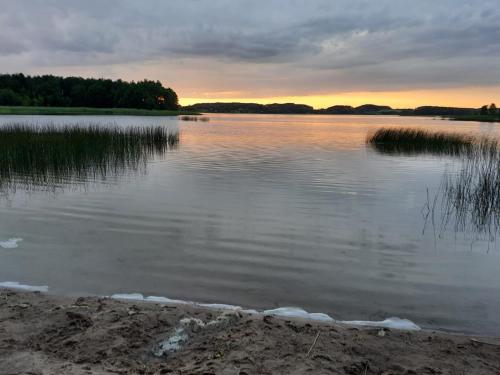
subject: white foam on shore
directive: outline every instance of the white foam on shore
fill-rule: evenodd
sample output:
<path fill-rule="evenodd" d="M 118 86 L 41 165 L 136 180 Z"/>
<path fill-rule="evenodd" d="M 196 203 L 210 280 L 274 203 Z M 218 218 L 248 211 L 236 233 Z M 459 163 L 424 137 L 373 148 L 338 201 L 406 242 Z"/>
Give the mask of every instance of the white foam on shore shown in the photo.
<path fill-rule="evenodd" d="M 284 317 L 296 318 L 300 318 L 310 320 L 320 321 L 327 322 L 334 322 L 336 321 L 327 314 L 319 313 L 310 313 L 300 308 L 292 307 L 282 307 L 284 308 L 279 308 L 271 310 L 266 310 L 262 313 L 265 315 L 270 315 Z"/>
<path fill-rule="evenodd" d="M 136 293 L 133 293 L 129 294 L 115 294 L 110 297 L 114 299 L 125 300 L 131 300 L 142 301 L 144 300 L 144 296 L 142 294 Z"/>
<path fill-rule="evenodd" d="M 249 314 L 258 314 L 289 318 L 295 318 L 330 323 L 334 323 L 355 326 L 372 327 L 392 329 L 412 331 L 420 330 L 421 328 L 410 320 L 393 317 L 380 321 L 346 321 L 336 320 L 324 313 L 310 313 L 301 308 L 293 307 L 285 307 L 269 310 L 265 310 L 261 312 L 251 309 L 243 309 L 239 306 L 224 304 L 216 304 L 198 303 L 189 301 L 169 299 L 170 298 L 153 296 L 145 297 L 137 292 L 130 294 L 113 294 L 110 298 L 122 300 L 130 300 L 161 303 L 179 305 L 189 305 L 195 307 L 200 307 L 217 310 L 238 311 Z"/>
<path fill-rule="evenodd" d="M 209 309 L 224 310 L 235 311 L 239 311 L 244 310 L 239 306 L 223 304 L 210 304 L 202 303 L 200 304 L 196 304 L 197 306 L 204 307 Z"/>
<path fill-rule="evenodd" d="M 4 248 L 5 249 L 10 249 L 17 248 L 19 242 L 23 241 L 23 239 L 21 238 L 11 238 L 5 241 L 0 241 L 0 247 Z"/>
<path fill-rule="evenodd" d="M 145 301 L 161 303 L 174 304 L 178 304 L 182 305 L 183 304 L 190 304 L 190 302 L 182 300 L 168 299 L 170 298 L 153 296 L 149 296 L 146 298 L 144 298 Z"/>
<path fill-rule="evenodd" d="M 113 294 L 110 298 L 114 299 L 125 300 L 131 300 L 138 301 L 151 302 L 169 304 L 194 304 L 194 303 L 182 300 L 169 299 L 165 297 L 151 296 L 145 297 L 139 293 L 131 293 L 129 294 Z"/>
<path fill-rule="evenodd" d="M 189 305 L 201 307 L 218 310 L 243 311 L 243 309 L 239 306 L 224 304 L 218 304 L 198 303 L 190 301 L 182 300 L 171 299 L 166 297 L 154 296 L 145 296 L 139 293 L 131 293 L 129 294 L 114 294 L 110 297 L 114 299 L 142 301 L 145 302 L 152 302 L 169 304 L 184 305 Z M 244 310 L 250 313 L 255 310 Z"/>
<path fill-rule="evenodd" d="M 287 318 L 296 318 L 308 320 L 356 326 L 384 328 L 391 329 L 413 331 L 421 330 L 421 328 L 410 320 L 393 317 L 380 321 L 363 321 L 359 320 L 351 321 L 346 321 L 336 320 L 324 313 L 310 313 L 301 308 L 293 307 L 284 307 L 260 312 L 252 309 L 244 309 L 237 305 L 198 303 L 189 301 L 172 299 L 164 297 L 152 296 L 144 297 L 144 295 L 139 293 L 131 293 L 127 294 L 123 293 L 121 294 L 114 294 L 109 298 L 121 300 L 151 302 L 164 304 L 183 305 L 187 305 L 217 310 L 236 311 L 251 314 L 258 314 L 282 317 Z M 5 282 L 0 282 L 0 288 L 14 289 L 27 291 L 48 292 L 49 286 L 36 286 L 21 284 L 18 282 L 7 281 Z M 175 346 L 177 339 L 173 339 L 171 342 L 166 344 L 166 348 L 170 345 Z"/>
<path fill-rule="evenodd" d="M 417 331 L 421 329 L 418 325 L 409 320 L 395 317 L 391 317 L 382 321 L 337 321 L 337 323 L 356 326 L 361 326 L 383 328 L 412 331 Z"/>
<path fill-rule="evenodd" d="M 27 285 L 21 284 L 17 282 L 0 282 L 0 288 L 5 288 L 21 290 L 29 291 L 48 292 L 49 287 L 47 286 L 37 286 Z"/>
<path fill-rule="evenodd" d="M 260 312 L 252 309 L 244 309 L 237 305 L 200 303 L 182 300 L 170 299 L 165 297 L 151 296 L 145 297 L 139 293 L 132 293 L 114 294 L 109 298 L 121 300 L 151 302 L 164 304 L 183 305 L 187 305 L 217 310 L 237 311 L 249 314 L 258 314 L 282 317 L 287 318 L 294 318 L 331 323 L 335 323 L 354 326 L 372 327 L 412 331 L 417 331 L 422 329 L 410 320 L 393 317 L 380 321 L 363 321 L 359 320 L 353 321 L 346 321 L 336 320 L 324 313 L 310 313 L 301 308 L 293 307 L 284 307 Z M 6 281 L 8 282 L 0 282 L 0 288 L 13 289 L 36 292 L 48 292 L 49 286 L 36 286 L 21 284 L 18 282 Z M 170 344 L 175 347 L 175 339 Z"/>

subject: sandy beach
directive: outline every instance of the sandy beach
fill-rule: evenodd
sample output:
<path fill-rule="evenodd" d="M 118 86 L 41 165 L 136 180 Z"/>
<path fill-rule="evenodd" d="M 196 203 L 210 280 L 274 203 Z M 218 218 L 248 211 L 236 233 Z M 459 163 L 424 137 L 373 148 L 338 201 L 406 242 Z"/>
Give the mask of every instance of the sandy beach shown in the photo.
<path fill-rule="evenodd" d="M 44 293 L 0 290 L 0 374 L 262 374 L 409 374 L 500 374 L 500 339 L 453 335 L 427 331 L 410 332 L 385 329 L 350 327 L 324 323 L 202 308 L 186 305 L 170 305 L 145 302 L 122 301 L 96 297 L 74 298 L 52 296 Z"/>

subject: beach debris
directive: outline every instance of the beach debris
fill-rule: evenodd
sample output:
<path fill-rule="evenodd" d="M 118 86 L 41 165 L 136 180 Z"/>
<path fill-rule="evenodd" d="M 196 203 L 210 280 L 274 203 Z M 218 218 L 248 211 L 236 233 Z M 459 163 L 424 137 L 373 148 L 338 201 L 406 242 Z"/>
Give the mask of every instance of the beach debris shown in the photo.
<path fill-rule="evenodd" d="M 320 331 L 318 331 L 318 332 L 314 340 L 314 341 L 308 351 L 306 355 L 306 358 L 310 357 L 309 356 L 316 344 L 320 335 Z"/>
<path fill-rule="evenodd" d="M 189 338 L 202 330 L 212 327 L 217 327 L 227 325 L 240 318 L 240 315 L 236 312 L 229 311 L 222 314 L 215 319 L 204 323 L 201 319 L 188 317 L 180 320 L 179 325 L 175 327 L 170 336 L 156 344 L 152 350 L 152 354 L 157 357 L 161 357 L 167 355 L 172 354 L 180 350 L 185 343 L 189 340 Z"/>
<path fill-rule="evenodd" d="M 152 354 L 157 357 L 162 357 L 162 356 L 177 352 L 185 342 L 187 342 L 189 338 L 184 327 L 180 326 L 175 328 L 172 334 L 166 339 L 157 344 L 152 350 Z"/>
<path fill-rule="evenodd" d="M 4 248 L 5 249 L 10 249 L 17 248 L 19 242 L 23 241 L 23 239 L 21 238 L 11 238 L 5 241 L 0 241 L 0 247 Z"/>

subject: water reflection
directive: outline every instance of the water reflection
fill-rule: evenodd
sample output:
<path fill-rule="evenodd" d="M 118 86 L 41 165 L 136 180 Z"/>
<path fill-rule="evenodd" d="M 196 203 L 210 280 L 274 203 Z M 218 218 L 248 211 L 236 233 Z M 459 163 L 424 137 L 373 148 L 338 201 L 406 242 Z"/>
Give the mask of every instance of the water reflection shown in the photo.
<path fill-rule="evenodd" d="M 440 197 L 442 215 L 441 226 L 444 229 L 451 224 L 456 232 L 470 232 L 479 237 L 488 239 L 492 241 L 496 238 L 496 234 L 500 232 L 500 155 L 498 141 L 485 139 L 471 152 L 462 158 L 461 164 L 457 172 L 445 172 L 441 188 L 438 193 Z"/>
<path fill-rule="evenodd" d="M 436 211 L 440 213 L 439 228 L 439 235 L 442 236 L 450 224 L 456 232 L 472 233 L 478 239 L 494 240 L 496 235 L 500 230 L 500 149 L 498 140 L 490 137 L 479 137 L 464 133 L 432 132 L 416 128 L 382 128 L 367 136 L 366 143 L 373 149 L 382 154 L 405 156 L 430 155 L 435 156 L 449 156 L 458 158 L 459 162 L 458 167 L 452 171 L 445 171 L 440 187 L 432 202 L 427 188 L 427 200 L 423 210 L 425 222 L 424 227 L 424 232 L 430 219 L 434 231 L 436 234 Z"/>
<path fill-rule="evenodd" d="M 402 156 L 417 156 L 421 155 L 444 156 L 449 156 L 456 157 L 462 155 L 468 151 L 466 148 L 460 147 L 451 147 L 447 148 L 435 147 L 424 145 L 400 144 L 395 144 L 373 143 L 368 146 L 378 153 L 383 155 Z"/>
<path fill-rule="evenodd" d="M 52 293 L 109 295 L 132 292 L 214 303 L 227 303 L 258 309 L 285 306 L 299 306 L 310 311 L 324 312 L 341 320 L 378 320 L 393 316 L 408 318 L 423 326 L 500 335 L 500 299 L 490 298 L 500 292 L 500 252 L 485 252 L 485 242 L 475 242 L 479 251 L 470 252 L 470 241 L 454 236 L 452 227 L 436 246 L 431 231 L 422 234 L 421 209 L 426 200 L 426 187 L 432 200 L 446 168 L 452 173 L 462 159 L 421 154 L 417 157 L 381 155 L 365 146 L 366 134 L 381 127 L 406 127 L 450 131 L 458 129 L 485 136 L 499 128 L 480 128 L 479 124 L 403 117 L 212 115 L 209 123 L 180 121 L 176 118 L 96 117 L 49 117 L 23 118 L 24 122 L 86 123 L 100 121 L 102 127 L 111 121 L 122 127 L 141 125 L 180 128 L 182 147 L 166 155 L 164 162 L 147 162 L 147 175 L 136 178 L 119 177 L 118 181 L 94 187 L 87 193 L 67 187 L 53 200 L 45 194 L 17 194 L 12 200 L 0 200 L 0 240 L 24 238 L 17 251 L 0 251 L 0 279 L 35 285 L 49 285 Z M 0 123 L 12 122 L 12 118 L 0 117 Z"/>
<path fill-rule="evenodd" d="M 69 126 L 43 125 L 24 123 L 13 123 L 0 127 L 0 192 L 6 194 L 20 187 L 26 190 L 53 190 L 71 184 L 82 184 L 98 181 L 104 181 L 131 172 L 135 173 L 145 171 L 147 161 L 157 155 L 162 156 L 170 149 L 175 148 L 179 141 L 179 133 L 163 127 L 119 127 L 113 124 L 109 125 L 82 124 Z"/>
<path fill-rule="evenodd" d="M 470 146 L 452 147 L 438 147 L 426 144 L 396 143 L 371 143 L 367 146 L 381 154 L 396 156 L 415 156 L 430 155 L 440 157 L 455 157 L 451 161 L 451 167 L 444 171 L 440 185 L 435 194 L 432 198 L 427 187 L 427 198 L 422 211 L 424 218 L 424 232 L 430 223 L 437 237 L 442 237 L 448 228 L 452 228 L 455 233 L 459 232 L 471 235 L 476 239 L 494 241 L 500 230 L 500 149 L 498 141 L 494 139 L 482 138 Z"/>

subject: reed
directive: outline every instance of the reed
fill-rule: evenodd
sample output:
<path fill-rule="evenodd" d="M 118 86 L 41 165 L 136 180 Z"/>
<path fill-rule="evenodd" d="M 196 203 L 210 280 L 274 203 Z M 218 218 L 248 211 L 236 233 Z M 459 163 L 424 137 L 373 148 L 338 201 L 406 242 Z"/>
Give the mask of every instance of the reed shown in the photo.
<path fill-rule="evenodd" d="M 39 125 L 20 123 L 12 123 L 0 127 L 0 188 L 11 188 L 20 184 L 35 187 L 52 186 L 77 180 L 81 181 L 102 179 L 142 168 L 149 159 L 158 154 L 162 155 L 169 149 L 173 148 L 179 143 L 179 134 L 162 127 L 135 127 L 121 128 L 115 125 L 82 124 L 74 126 Z"/>
<path fill-rule="evenodd" d="M 452 222 L 456 231 L 470 231 L 480 234 L 485 234 L 494 239 L 496 233 L 500 231 L 500 150 L 498 141 L 494 139 L 482 139 L 476 146 L 473 151 L 464 156 L 458 172 L 452 173 L 445 173 L 440 193 L 442 197 L 442 209 L 443 215 L 442 222 L 443 228 Z"/>
<path fill-rule="evenodd" d="M 183 116 L 179 116 L 179 119 L 182 121 L 189 121 L 198 122 L 196 121 L 204 122 L 208 122 L 211 120 L 207 117 L 203 116 L 195 116 L 185 115 Z"/>
<path fill-rule="evenodd" d="M 453 156 L 459 158 L 458 167 L 452 171 L 445 172 L 441 186 L 433 201 L 432 208 L 428 198 L 427 208 L 432 214 L 432 223 L 440 222 L 441 233 L 451 224 L 456 232 L 472 232 L 479 235 L 488 235 L 490 240 L 495 238 L 496 233 L 500 232 L 500 145 L 497 139 L 457 133 L 434 132 L 411 128 L 382 128 L 367 137 L 367 143 L 381 153 L 392 154 L 427 154 Z M 440 221 L 434 218 L 436 211 L 441 213 Z"/>
<path fill-rule="evenodd" d="M 379 152 L 387 154 L 418 154 L 425 153 L 441 155 L 462 155 L 472 151 L 478 143 L 478 139 L 470 135 L 457 133 L 437 132 L 432 132 L 420 129 L 410 128 L 382 128 L 368 135 L 366 142 Z"/>

